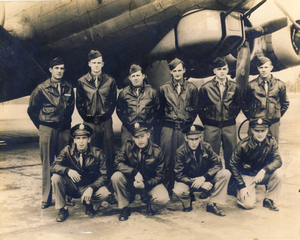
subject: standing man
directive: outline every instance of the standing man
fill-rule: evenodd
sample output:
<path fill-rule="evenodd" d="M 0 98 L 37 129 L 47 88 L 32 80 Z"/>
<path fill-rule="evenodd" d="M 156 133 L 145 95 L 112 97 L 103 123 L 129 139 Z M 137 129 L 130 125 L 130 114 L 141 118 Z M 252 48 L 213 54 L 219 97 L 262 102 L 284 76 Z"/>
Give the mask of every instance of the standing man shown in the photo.
<path fill-rule="evenodd" d="M 59 155 L 60 151 L 69 143 L 70 137 L 71 117 L 74 110 L 74 93 L 72 85 L 63 80 L 63 77 L 65 69 L 65 65 L 63 59 L 59 57 L 55 57 L 50 63 L 49 70 L 52 76 L 44 82 L 38 85 L 31 95 L 28 110 L 28 114 L 34 124 L 39 130 L 39 141 L 42 166 L 42 201 L 41 208 L 43 209 L 49 207 L 52 201 L 52 194 L 51 179 L 50 166 L 53 162 L 55 157 Z"/>
<path fill-rule="evenodd" d="M 183 62 L 180 59 L 176 58 L 169 63 L 170 72 L 172 76 L 172 80 L 161 86 L 159 94 L 162 114 L 161 118 L 162 124 L 161 137 L 160 141 L 166 164 L 166 186 L 171 197 L 174 184 L 174 161 L 177 148 L 185 142 L 184 135 L 181 131 L 184 128 L 192 125 L 197 115 L 197 98 L 198 92 L 197 87 L 192 83 L 185 80 L 184 75 L 186 70 Z"/>
<path fill-rule="evenodd" d="M 129 75 L 130 85 L 123 89 L 120 93 L 117 102 L 117 114 L 122 123 L 122 145 L 124 145 L 127 140 L 132 140 L 131 134 L 128 130 L 129 127 L 133 125 L 137 122 L 146 122 L 150 126 L 152 133 L 154 128 L 156 128 L 159 117 L 159 107 L 160 107 L 158 94 L 152 87 L 144 82 L 145 75 L 142 71 L 142 69 L 139 65 L 133 64 L 130 66 Z"/>
<path fill-rule="evenodd" d="M 237 143 L 236 124 L 235 120 L 240 111 L 240 94 L 238 86 L 235 82 L 228 79 L 227 76 L 229 69 L 225 59 L 217 59 L 213 64 L 213 70 L 215 77 L 203 85 L 202 86 L 199 91 L 199 116 L 202 122 L 205 126 L 204 135 L 204 141 L 209 143 L 212 147 L 215 153 L 220 154 L 221 142 L 222 144 L 226 170 L 229 169 L 229 162 L 233 151 Z"/>
<path fill-rule="evenodd" d="M 184 212 L 188 212 L 192 211 L 192 202 L 191 193 L 197 191 L 211 191 L 211 197 L 207 204 L 206 211 L 211 212 L 219 216 L 225 216 L 225 213 L 221 210 L 217 204 L 223 204 L 226 200 L 228 183 L 231 175 L 230 171 L 226 169 L 222 169 L 222 164 L 220 160 L 209 144 L 202 141 L 202 137 L 201 132 L 205 129 L 201 126 L 197 125 L 193 125 L 182 130 L 185 135 L 185 143 L 179 147 L 176 154 L 175 171 L 175 180 L 174 194 L 179 198 L 182 203 Z"/>
<path fill-rule="evenodd" d="M 104 151 L 106 158 L 106 164 L 108 172 L 108 176 L 111 176 L 113 170 L 114 152 L 114 143 L 112 123 L 112 115 L 114 111 L 116 103 L 117 91 L 115 80 L 110 76 L 102 72 L 102 70 L 104 63 L 101 53 L 96 50 L 91 50 L 88 55 L 88 64 L 90 68 L 90 72 L 81 77 L 78 81 L 76 96 L 76 107 L 85 124 L 90 126 L 93 129 L 94 133 L 91 139 L 91 145 L 99 148 Z"/>
<path fill-rule="evenodd" d="M 119 218 L 120 221 L 124 221 L 128 219 L 131 213 L 129 206 L 129 204 L 134 198 L 135 194 L 147 195 L 147 214 L 151 216 L 155 214 L 159 208 L 167 204 L 169 200 L 168 192 L 163 184 L 165 174 L 164 161 L 164 157 L 160 147 L 150 141 L 150 131 L 149 126 L 145 123 L 135 123 L 130 129 L 132 136 L 132 141 L 127 141 L 122 147 L 115 160 L 115 169 L 116 171 L 111 178 L 112 183 L 118 199 L 118 207 L 122 209 Z M 128 192 L 132 195 L 131 198 Z"/>
<path fill-rule="evenodd" d="M 254 118 L 263 118 L 267 119 L 271 121 L 270 132 L 279 144 L 279 133 L 280 119 L 284 114 L 287 110 L 289 106 L 289 101 L 287 97 L 286 91 L 286 87 L 285 83 L 280 80 L 275 78 L 271 73 L 273 67 L 272 63 L 270 59 L 266 57 L 259 57 L 258 60 L 257 68 L 259 72 L 259 76 L 248 84 L 243 101 L 243 111 L 247 119 Z"/>
<path fill-rule="evenodd" d="M 231 172 L 236 182 L 237 192 L 237 203 L 245 209 L 251 209 L 255 207 L 256 203 L 256 184 L 264 184 L 266 188 L 266 196 L 263 201 L 263 206 L 271 210 L 275 211 L 279 210 L 275 203 L 278 199 L 282 184 L 282 175 L 279 170 L 282 165 L 282 160 L 278 150 L 278 145 L 274 137 L 268 134 L 271 123 L 268 119 L 257 118 L 259 119 L 251 119 L 249 124 L 251 132 L 251 136 L 249 136 L 240 141 L 236 147 L 230 161 Z"/>
<path fill-rule="evenodd" d="M 95 215 L 96 211 L 99 207 L 101 202 L 108 198 L 110 193 L 106 187 L 105 184 L 107 180 L 107 173 L 106 169 L 105 156 L 102 150 L 98 148 L 90 146 L 91 136 L 93 131 L 89 126 L 82 124 L 77 124 L 71 129 L 71 133 L 74 143 L 71 145 L 67 145 L 61 152 L 58 158 L 57 157 L 51 167 L 51 172 L 53 173 L 52 182 L 55 198 L 55 208 L 59 210 L 56 220 L 58 222 L 65 221 L 68 216 L 68 211 L 67 204 L 65 200 L 66 194 L 74 198 L 81 198 L 81 202 L 86 206 L 85 214 L 90 215 Z M 93 202 L 97 205 L 93 207 Z"/>

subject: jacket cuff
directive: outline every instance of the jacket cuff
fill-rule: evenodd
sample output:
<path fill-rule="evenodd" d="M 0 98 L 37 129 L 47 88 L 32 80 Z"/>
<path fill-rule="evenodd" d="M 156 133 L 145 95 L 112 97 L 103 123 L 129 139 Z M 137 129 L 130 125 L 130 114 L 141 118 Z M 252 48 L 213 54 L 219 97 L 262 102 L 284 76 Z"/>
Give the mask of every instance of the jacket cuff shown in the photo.
<path fill-rule="evenodd" d="M 273 171 L 267 166 L 266 165 L 263 169 L 267 172 L 265 173 L 271 173 Z"/>
<path fill-rule="evenodd" d="M 132 177 L 134 178 L 139 171 L 136 169 L 135 168 L 132 172 Z"/>
<path fill-rule="evenodd" d="M 206 174 L 203 174 L 203 176 L 205 179 L 206 180 L 211 177 L 210 176 L 208 173 L 204 173 Z"/>
<path fill-rule="evenodd" d="M 245 183 L 244 183 L 240 185 L 237 184 L 236 186 L 239 190 L 246 187 Z"/>
<path fill-rule="evenodd" d="M 65 174 L 68 175 L 68 173 L 70 169 L 71 168 L 66 168 L 65 170 Z"/>
<path fill-rule="evenodd" d="M 98 187 L 96 187 L 96 186 L 92 184 L 88 187 L 91 187 L 93 190 L 94 193 L 95 191 Z"/>

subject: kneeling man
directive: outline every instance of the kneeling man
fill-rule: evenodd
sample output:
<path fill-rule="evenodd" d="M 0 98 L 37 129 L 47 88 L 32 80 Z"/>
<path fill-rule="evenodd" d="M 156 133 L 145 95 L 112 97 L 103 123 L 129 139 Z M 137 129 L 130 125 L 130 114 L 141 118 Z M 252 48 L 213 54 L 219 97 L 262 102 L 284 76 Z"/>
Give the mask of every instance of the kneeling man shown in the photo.
<path fill-rule="evenodd" d="M 263 201 L 263 206 L 271 210 L 275 211 L 279 210 L 274 201 L 277 201 L 282 183 L 282 177 L 279 169 L 282 165 L 282 160 L 278 150 L 278 146 L 275 138 L 268 134 L 269 129 L 271 122 L 265 119 L 259 118 L 255 119 L 251 119 L 249 125 L 252 135 L 241 140 L 237 145 L 230 161 L 230 166 L 233 177 L 236 181 L 237 193 L 237 203 L 245 209 L 251 209 L 255 207 L 256 203 L 256 184 L 262 184 L 266 186 L 266 196 Z"/>
<path fill-rule="evenodd" d="M 185 140 L 186 142 L 177 149 L 175 163 L 175 186 L 173 190 L 174 194 L 181 200 L 184 212 L 188 212 L 192 211 L 192 200 L 191 196 L 193 192 L 200 191 L 210 191 L 211 196 L 206 208 L 207 212 L 211 212 L 219 216 L 225 216 L 225 213 L 219 208 L 217 204 L 223 204 L 226 200 L 228 184 L 231 175 L 230 171 L 226 169 L 222 169 L 222 165 L 221 161 L 217 155 L 213 150 L 210 144 L 202 141 L 202 133 L 204 127 L 197 125 L 193 125 L 190 127 L 185 128 L 181 131 L 185 134 Z"/>
<path fill-rule="evenodd" d="M 119 218 L 120 222 L 127 220 L 131 213 L 129 206 L 130 200 L 135 200 L 129 196 L 135 196 L 136 193 L 141 194 L 141 197 L 146 194 L 147 202 L 147 214 L 151 216 L 155 214 L 159 208 L 167 204 L 169 200 L 169 195 L 163 183 L 165 174 L 164 159 L 163 154 L 160 148 L 150 140 L 150 130 L 148 125 L 144 123 L 135 123 L 130 129 L 132 136 L 132 140 L 128 140 L 122 147 L 115 159 L 115 169 L 116 171 L 111 178 L 114 189 L 117 195 L 118 207 L 122 209 Z"/>
<path fill-rule="evenodd" d="M 93 132 L 92 128 L 83 124 L 77 124 L 71 130 L 71 134 L 73 138 L 74 142 L 71 146 L 69 145 L 62 150 L 59 156 L 54 162 L 51 167 L 51 172 L 53 173 L 52 180 L 52 184 L 55 196 L 55 208 L 59 210 L 56 220 L 58 222 L 65 221 L 68 216 L 68 211 L 65 199 L 66 194 L 74 198 L 81 198 L 81 202 L 86 206 L 86 210 L 85 214 L 90 215 L 94 215 L 99 207 L 102 201 L 106 200 L 110 194 L 105 185 L 107 178 L 107 171 L 105 161 L 105 156 L 102 150 L 98 148 L 90 146 L 91 136 Z M 93 201 L 94 207 L 92 204 Z"/>

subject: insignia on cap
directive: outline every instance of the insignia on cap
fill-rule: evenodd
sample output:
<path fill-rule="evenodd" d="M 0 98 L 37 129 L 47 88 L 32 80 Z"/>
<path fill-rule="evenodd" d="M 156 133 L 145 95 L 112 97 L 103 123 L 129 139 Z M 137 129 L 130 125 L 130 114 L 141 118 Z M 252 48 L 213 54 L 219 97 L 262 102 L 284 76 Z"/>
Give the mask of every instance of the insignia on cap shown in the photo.
<path fill-rule="evenodd" d="M 190 130 L 193 131 L 197 130 L 196 129 L 196 127 L 195 126 L 191 126 Z"/>
<path fill-rule="evenodd" d="M 140 124 L 136 122 L 134 125 L 134 128 L 139 128 L 140 126 Z"/>
<path fill-rule="evenodd" d="M 79 129 L 83 130 L 84 129 L 84 125 L 82 124 L 80 124 Z"/>
<path fill-rule="evenodd" d="M 260 117 L 257 122 L 259 123 L 257 124 L 262 124 L 263 122 L 263 121 Z"/>

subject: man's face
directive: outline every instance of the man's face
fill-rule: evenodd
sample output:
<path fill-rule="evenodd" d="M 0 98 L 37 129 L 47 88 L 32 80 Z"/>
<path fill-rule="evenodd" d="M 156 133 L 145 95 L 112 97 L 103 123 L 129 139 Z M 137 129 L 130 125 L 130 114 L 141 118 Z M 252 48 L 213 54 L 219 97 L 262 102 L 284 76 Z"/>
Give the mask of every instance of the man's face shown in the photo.
<path fill-rule="evenodd" d="M 79 152 L 83 152 L 87 150 L 88 146 L 88 142 L 89 144 L 91 140 L 90 137 L 86 136 L 75 136 L 74 141 L 75 144 L 77 149 Z"/>
<path fill-rule="evenodd" d="M 196 150 L 200 143 L 202 139 L 202 134 L 195 134 L 193 135 L 189 135 L 185 136 L 185 140 L 186 140 L 189 146 L 192 150 Z"/>
<path fill-rule="evenodd" d="M 52 78 L 53 78 L 57 80 L 61 80 L 63 78 L 64 72 L 65 71 L 64 64 L 59 64 L 61 65 L 56 65 L 51 68 L 49 68 L 50 74 L 51 72 Z"/>
<path fill-rule="evenodd" d="M 225 66 L 217 68 L 214 68 L 213 71 L 216 76 L 220 81 L 224 81 L 226 79 L 229 69 L 228 70 L 228 65 Z"/>
<path fill-rule="evenodd" d="M 90 60 L 88 64 L 91 69 L 91 73 L 94 75 L 98 75 L 102 73 L 102 69 L 104 65 L 104 63 L 102 57 L 100 57 Z"/>
<path fill-rule="evenodd" d="M 260 76 L 260 77 L 264 79 L 269 77 L 271 74 L 271 72 L 273 68 L 273 66 L 269 60 L 268 62 L 267 62 L 264 64 L 258 67 L 257 68 L 259 72 Z"/>
<path fill-rule="evenodd" d="M 136 136 L 132 136 L 132 138 L 136 145 L 141 149 L 145 148 L 148 144 L 150 136 L 150 133 L 148 132 L 142 132 L 140 133 Z"/>
<path fill-rule="evenodd" d="M 269 130 L 268 128 L 262 129 L 256 129 L 252 128 L 251 131 L 255 140 L 259 142 L 260 142 L 264 141 L 267 135 Z"/>
<path fill-rule="evenodd" d="M 170 71 L 175 81 L 179 82 L 180 81 L 183 79 L 183 76 L 186 71 L 187 70 L 183 67 L 182 63 L 181 63 L 177 65 L 174 69 Z"/>
<path fill-rule="evenodd" d="M 134 87 L 141 87 L 143 83 L 143 81 L 145 77 L 144 73 L 143 75 L 141 71 L 141 70 L 134 73 L 129 76 L 129 79 Z"/>

